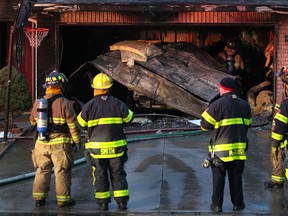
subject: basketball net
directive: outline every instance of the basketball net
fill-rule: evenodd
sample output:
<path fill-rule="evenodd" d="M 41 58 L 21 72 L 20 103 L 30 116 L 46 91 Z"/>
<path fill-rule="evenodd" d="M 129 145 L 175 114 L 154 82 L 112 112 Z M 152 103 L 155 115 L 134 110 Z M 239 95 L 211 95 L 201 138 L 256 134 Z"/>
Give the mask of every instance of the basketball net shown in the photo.
<path fill-rule="evenodd" d="M 29 39 L 30 45 L 32 48 L 36 47 L 40 46 L 40 45 L 42 41 L 47 35 L 49 31 L 49 29 L 45 28 L 24 28 L 24 32 L 28 39 Z"/>

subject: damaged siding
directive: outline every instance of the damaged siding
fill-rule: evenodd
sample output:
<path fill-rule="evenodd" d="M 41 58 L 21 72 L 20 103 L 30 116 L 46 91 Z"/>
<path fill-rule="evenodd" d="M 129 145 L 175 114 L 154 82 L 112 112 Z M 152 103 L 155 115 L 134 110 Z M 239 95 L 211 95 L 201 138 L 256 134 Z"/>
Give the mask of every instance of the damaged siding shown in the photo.
<path fill-rule="evenodd" d="M 183 12 L 179 13 L 179 18 L 177 21 L 180 23 L 190 23 L 221 24 L 225 23 L 230 24 L 234 24 L 249 23 L 253 24 L 258 23 L 270 23 L 274 22 L 273 19 L 272 15 L 269 13 L 265 13 L 245 12 Z"/>
<path fill-rule="evenodd" d="M 191 24 L 258 24 L 270 24 L 275 22 L 274 17 L 271 13 L 243 12 L 194 12 L 164 13 L 156 15 L 151 13 L 131 12 L 104 12 L 91 11 L 87 12 L 68 12 L 60 14 L 59 23 L 73 24 L 95 24 L 99 23 L 116 24 L 138 24 L 142 23 L 165 24 L 176 24 L 180 23 Z"/>

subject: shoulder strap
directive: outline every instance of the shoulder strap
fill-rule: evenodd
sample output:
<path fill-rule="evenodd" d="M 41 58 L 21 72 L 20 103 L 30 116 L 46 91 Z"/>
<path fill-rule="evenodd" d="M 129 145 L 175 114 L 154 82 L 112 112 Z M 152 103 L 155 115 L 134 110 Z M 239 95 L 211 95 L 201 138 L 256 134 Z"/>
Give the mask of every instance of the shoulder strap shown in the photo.
<path fill-rule="evenodd" d="M 47 99 L 49 105 L 50 102 L 51 104 L 57 99 L 61 97 L 65 97 L 61 94 L 55 94 L 57 95 L 53 95 L 51 98 Z"/>
<path fill-rule="evenodd" d="M 53 124 L 52 111 L 52 105 L 55 100 L 61 97 L 65 97 L 61 94 L 56 94 L 58 95 L 53 95 L 51 98 L 47 99 L 48 103 L 48 118 L 50 121 L 50 118 Z M 48 122 L 50 122 L 49 120 Z"/>
<path fill-rule="evenodd" d="M 61 94 L 56 94 L 58 95 L 54 95 L 50 98 L 46 100 L 48 100 L 48 120 L 49 118 L 48 125 L 48 133 L 54 133 L 52 132 L 63 133 L 68 133 L 69 131 L 68 125 L 66 124 L 62 125 L 54 124 L 52 116 L 53 116 L 52 113 L 53 112 L 52 107 L 53 102 L 57 99 L 61 97 L 62 97 L 66 98 Z"/>

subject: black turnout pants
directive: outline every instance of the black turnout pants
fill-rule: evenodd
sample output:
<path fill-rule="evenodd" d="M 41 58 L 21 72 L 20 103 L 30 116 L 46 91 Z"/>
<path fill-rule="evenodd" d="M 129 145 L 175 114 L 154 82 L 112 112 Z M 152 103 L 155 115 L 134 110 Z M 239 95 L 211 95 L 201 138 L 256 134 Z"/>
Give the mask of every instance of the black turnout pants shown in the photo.
<path fill-rule="evenodd" d="M 228 175 L 231 201 L 234 206 L 240 206 L 244 203 L 243 202 L 242 177 L 245 163 L 244 160 L 237 160 L 229 162 L 224 162 L 222 166 L 220 167 L 216 167 L 212 166 L 213 184 L 213 189 L 212 202 L 214 206 L 217 206 L 222 207 L 223 201 L 224 191 L 226 172 L 227 170 Z"/>
<path fill-rule="evenodd" d="M 129 199 L 129 195 L 124 194 L 116 195 L 114 191 L 120 191 L 120 192 L 128 190 L 128 184 L 126 178 L 126 173 L 124 169 L 124 165 L 126 161 L 126 158 L 122 156 L 122 157 L 106 159 L 94 159 L 95 167 L 93 175 L 94 175 L 94 185 L 96 193 L 96 200 L 98 204 L 105 203 L 109 203 L 111 200 L 107 193 L 109 193 L 110 189 L 110 183 L 114 193 L 114 198 L 117 203 L 123 202 L 127 202 Z M 97 195 L 103 193 L 107 195 L 102 197 Z"/>

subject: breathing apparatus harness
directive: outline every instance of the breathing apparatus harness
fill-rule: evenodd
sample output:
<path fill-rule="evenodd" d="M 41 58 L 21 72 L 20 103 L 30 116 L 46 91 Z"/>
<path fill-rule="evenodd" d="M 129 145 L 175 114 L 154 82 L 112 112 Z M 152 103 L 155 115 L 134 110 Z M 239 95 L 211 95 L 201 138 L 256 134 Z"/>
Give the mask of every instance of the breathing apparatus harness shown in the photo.
<path fill-rule="evenodd" d="M 37 131 L 39 134 L 39 140 L 48 142 L 50 138 L 50 134 L 53 133 L 69 133 L 69 128 L 67 124 L 67 123 L 61 125 L 53 123 L 52 106 L 53 102 L 57 99 L 61 97 L 65 97 L 61 94 L 57 94 L 48 99 L 46 99 L 43 97 L 39 99 L 39 104 L 37 110 L 38 114 Z"/>
<path fill-rule="evenodd" d="M 236 51 L 231 55 L 228 54 L 226 50 L 224 52 L 226 59 L 226 67 L 229 73 L 233 75 L 235 71 L 234 67 L 235 61 Z"/>

